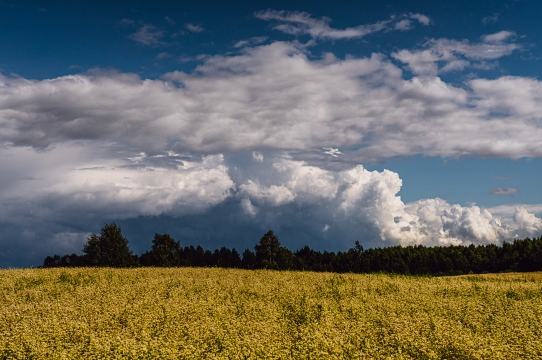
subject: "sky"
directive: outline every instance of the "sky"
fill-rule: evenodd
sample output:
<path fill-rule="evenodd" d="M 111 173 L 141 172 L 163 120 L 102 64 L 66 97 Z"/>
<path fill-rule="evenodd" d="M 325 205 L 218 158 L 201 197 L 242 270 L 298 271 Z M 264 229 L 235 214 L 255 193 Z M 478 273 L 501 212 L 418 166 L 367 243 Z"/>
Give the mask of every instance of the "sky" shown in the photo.
<path fill-rule="evenodd" d="M 542 3 L 534 0 L 478 1 L 200 1 L 196 2 L 144 1 L 0 1 L 0 268 L 40 266 L 47 255 L 80 253 L 88 236 L 114 220 L 121 228 L 135 254 L 149 250 L 154 233 L 168 233 L 184 246 L 252 248 L 270 228 L 293 251 L 307 245 L 317 250 L 346 251 L 357 239 L 364 247 L 493 244 L 542 235 L 542 83 L 538 76 L 542 70 Z"/>

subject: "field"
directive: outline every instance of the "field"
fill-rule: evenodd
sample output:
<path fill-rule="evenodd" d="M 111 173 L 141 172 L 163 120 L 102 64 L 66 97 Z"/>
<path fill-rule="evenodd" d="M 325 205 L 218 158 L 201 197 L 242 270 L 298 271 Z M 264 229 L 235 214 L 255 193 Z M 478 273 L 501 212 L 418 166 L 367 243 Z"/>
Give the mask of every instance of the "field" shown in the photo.
<path fill-rule="evenodd" d="M 417 359 L 542 359 L 542 273 L 475 275 L 456 277 L 406 277 L 402 276 L 231 270 L 208 268 L 148 268 L 130 269 L 88 268 L 82 269 L 0 270 L 0 359 L 52 358 L 56 359 L 125 358 L 194 358 L 259 358 L 282 359 L 294 358 Z"/>

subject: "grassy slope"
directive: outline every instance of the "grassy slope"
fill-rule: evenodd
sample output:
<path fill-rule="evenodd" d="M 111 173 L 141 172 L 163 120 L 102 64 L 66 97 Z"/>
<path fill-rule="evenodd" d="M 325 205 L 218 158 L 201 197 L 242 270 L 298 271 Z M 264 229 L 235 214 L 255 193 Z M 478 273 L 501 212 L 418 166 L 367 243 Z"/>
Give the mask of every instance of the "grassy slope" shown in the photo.
<path fill-rule="evenodd" d="M 509 274 L 430 278 L 300 272 L 255 271 L 191 268 L 167 269 L 91 269 L 0 270 L 0 358 L 242 358 L 294 358 L 501 359 L 542 358 L 542 273 Z"/>

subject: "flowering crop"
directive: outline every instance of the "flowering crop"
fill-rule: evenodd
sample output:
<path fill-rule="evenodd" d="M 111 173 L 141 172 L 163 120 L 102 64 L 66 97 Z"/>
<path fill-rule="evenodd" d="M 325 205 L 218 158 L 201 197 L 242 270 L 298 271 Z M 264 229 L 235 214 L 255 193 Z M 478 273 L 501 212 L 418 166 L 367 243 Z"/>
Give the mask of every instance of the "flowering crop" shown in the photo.
<path fill-rule="evenodd" d="M 526 273 L 445 277 L 418 277 L 300 272 L 253 271 L 209 268 L 149 268 L 127 269 L 95 268 L 0 270 L 0 359 L 53 358 L 57 359 L 128 358 L 194 359 L 209 358 L 225 359 L 268 358 L 272 359 L 305 358 L 411 359 L 501 359 L 542 358 L 542 273 Z"/>

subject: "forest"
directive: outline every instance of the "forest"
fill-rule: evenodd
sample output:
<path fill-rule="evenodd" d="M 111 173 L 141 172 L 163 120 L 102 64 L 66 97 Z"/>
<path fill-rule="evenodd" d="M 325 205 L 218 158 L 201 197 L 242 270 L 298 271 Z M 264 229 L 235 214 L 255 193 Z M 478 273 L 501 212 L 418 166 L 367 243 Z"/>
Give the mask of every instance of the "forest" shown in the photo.
<path fill-rule="evenodd" d="M 357 240 L 353 247 L 343 252 L 316 251 L 307 246 L 293 252 L 281 244 L 276 234 L 269 230 L 254 247 L 254 251 L 247 248 L 241 254 L 234 248 L 230 249 L 225 247 L 212 251 L 204 249 L 200 246 L 187 246 L 183 248 L 180 243 L 167 234 L 155 234 L 150 250 L 140 255 L 134 255 L 121 231 L 120 227 L 113 222 L 101 228 L 100 234 L 91 234 L 83 248 L 83 255 L 74 254 L 47 256 L 43 263 L 44 268 L 59 267 L 214 267 L 226 268 L 290 270 L 345 273 L 381 273 L 440 276 L 479 273 L 542 271 L 542 236 L 535 238 L 518 239 L 498 245 L 441 246 L 427 247 L 422 245 L 408 246 L 396 246 L 364 249 Z"/>

